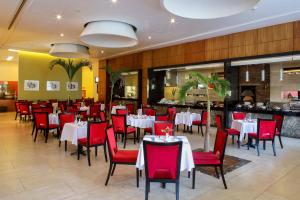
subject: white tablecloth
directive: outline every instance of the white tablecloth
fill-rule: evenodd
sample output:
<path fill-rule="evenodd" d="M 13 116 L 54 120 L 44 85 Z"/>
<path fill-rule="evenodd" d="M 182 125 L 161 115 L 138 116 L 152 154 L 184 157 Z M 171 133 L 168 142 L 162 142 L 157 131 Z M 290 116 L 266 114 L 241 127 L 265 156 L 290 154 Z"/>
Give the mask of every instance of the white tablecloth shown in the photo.
<path fill-rule="evenodd" d="M 127 118 L 127 125 L 139 128 L 152 128 L 155 121 L 155 116 L 151 116 L 141 115 L 142 116 L 134 115 L 128 115 Z"/>
<path fill-rule="evenodd" d="M 74 123 L 67 123 L 64 125 L 60 140 L 63 141 L 70 141 L 73 143 L 71 144 L 77 145 L 78 143 L 78 139 L 82 138 L 86 138 L 87 136 L 87 123 L 85 122 L 81 122 L 76 124 Z"/>
<path fill-rule="evenodd" d="M 252 133 L 256 133 L 257 131 L 257 120 L 246 121 L 242 120 L 233 120 L 232 123 L 231 128 L 235 129 L 239 131 L 240 131 L 240 141 L 242 141 L 245 135 L 245 134 Z"/>
<path fill-rule="evenodd" d="M 183 142 L 182 149 L 181 165 L 180 170 L 182 171 L 186 170 L 190 171 L 195 167 L 194 163 L 193 158 L 191 147 L 187 138 L 188 137 L 182 136 L 169 136 L 170 140 L 172 142 L 180 140 Z M 144 169 L 144 160 L 143 143 L 141 143 L 140 146 L 137 160 L 136 164 L 136 168 L 140 169 L 140 170 Z M 164 137 L 152 136 L 147 135 L 142 139 L 145 140 L 151 141 L 153 140 L 159 142 L 164 142 L 159 138 L 163 138 Z"/>
<path fill-rule="evenodd" d="M 48 117 L 49 115 L 48 119 L 49 117 L 49 124 L 57 124 L 58 125 L 59 123 L 59 119 L 58 114 L 49 114 Z"/>
<path fill-rule="evenodd" d="M 122 106 L 118 105 L 120 106 L 113 106 L 111 112 L 111 114 L 116 114 L 116 110 L 119 109 L 126 109 L 126 106 Z"/>
<path fill-rule="evenodd" d="M 201 119 L 201 114 L 195 113 L 183 112 L 179 112 L 181 113 L 176 113 L 175 121 L 175 125 L 183 124 L 188 126 L 192 126 L 192 122 L 198 120 L 196 121 L 200 121 Z"/>

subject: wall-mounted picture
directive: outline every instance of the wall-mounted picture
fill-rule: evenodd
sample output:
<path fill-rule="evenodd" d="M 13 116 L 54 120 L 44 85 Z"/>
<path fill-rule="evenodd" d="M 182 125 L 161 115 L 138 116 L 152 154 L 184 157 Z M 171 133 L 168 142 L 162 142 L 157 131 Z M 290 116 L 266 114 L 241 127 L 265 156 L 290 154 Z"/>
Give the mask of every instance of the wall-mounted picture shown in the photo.
<path fill-rule="evenodd" d="M 78 82 L 67 82 L 67 91 L 78 91 Z"/>
<path fill-rule="evenodd" d="M 46 87 L 47 91 L 59 91 L 60 89 L 60 82 L 58 81 L 47 81 L 47 89 Z"/>
<path fill-rule="evenodd" d="M 39 81 L 37 80 L 24 80 L 24 90 L 27 91 L 39 91 Z"/>

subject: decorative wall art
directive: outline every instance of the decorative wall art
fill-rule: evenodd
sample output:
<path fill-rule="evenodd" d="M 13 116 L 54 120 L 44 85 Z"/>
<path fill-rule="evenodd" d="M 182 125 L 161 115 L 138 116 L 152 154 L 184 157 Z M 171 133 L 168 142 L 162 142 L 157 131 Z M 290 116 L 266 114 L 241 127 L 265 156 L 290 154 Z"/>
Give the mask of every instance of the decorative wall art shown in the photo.
<path fill-rule="evenodd" d="M 47 83 L 46 90 L 49 91 L 59 91 L 60 89 L 60 82 L 58 81 L 47 81 Z"/>
<path fill-rule="evenodd" d="M 67 82 L 67 86 L 66 84 L 67 88 L 67 91 L 78 91 L 78 82 Z"/>
<path fill-rule="evenodd" d="M 24 91 L 39 91 L 39 81 L 37 80 L 24 80 Z"/>

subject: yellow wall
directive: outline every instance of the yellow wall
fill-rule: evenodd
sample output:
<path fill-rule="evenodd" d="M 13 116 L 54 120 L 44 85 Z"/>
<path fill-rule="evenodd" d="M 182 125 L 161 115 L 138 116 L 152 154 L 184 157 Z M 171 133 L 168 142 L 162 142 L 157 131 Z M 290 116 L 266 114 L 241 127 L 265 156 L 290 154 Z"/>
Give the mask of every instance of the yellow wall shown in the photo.
<path fill-rule="evenodd" d="M 66 90 L 66 84 L 68 81 L 68 77 L 65 70 L 57 65 L 52 71 L 49 68 L 49 63 L 56 58 L 46 54 L 27 52 L 19 52 L 19 81 L 18 85 L 19 89 L 19 99 L 38 100 L 38 99 L 42 100 L 55 99 L 67 99 L 70 92 L 71 99 L 76 99 L 82 97 L 81 85 L 82 81 L 82 74 L 81 69 L 77 72 L 72 81 L 79 83 L 79 87 L 78 91 L 71 92 Z M 24 91 L 24 80 L 39 80 L 39 91 Z M 60 81 L 60 91 L 46 91 L 46 81 Z"/>
<path fill-rule="evenodd" d="M 86 92 L 86 98 L 93 98 L 94 96 L 94 74 L 93 70 L 91 70 L 88 68 L 83 68 L 82 71 L 82 90 L 85 90 Z"/>
<path fill-rule="evenodd" d="M 18 62 L 10 62 L 2 61 L 4 62 L 0 62 L 0 72 L 1 70 L 0 76 L 0 80 L 5 81 L 18 81 Z"/>

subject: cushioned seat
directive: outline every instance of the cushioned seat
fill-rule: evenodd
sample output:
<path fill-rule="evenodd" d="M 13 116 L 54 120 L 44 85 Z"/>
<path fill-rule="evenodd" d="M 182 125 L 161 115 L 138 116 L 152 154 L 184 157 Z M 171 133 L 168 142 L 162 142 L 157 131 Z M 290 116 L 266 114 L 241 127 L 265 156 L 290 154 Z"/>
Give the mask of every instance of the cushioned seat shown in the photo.
<path fill-rule="evenodd" d="M 275 135 L 280 135 L 280 131 L 277 129 L 276 128 Z"/>
<path fill-rule="evenodd" d="M 261 135 L 260 139 L 272 139 L 271 134 L 269 133 L 264 133 L 264 135 Z M 257 133 L 248 133 L 248 137 L 253 138 L 257 138 Z"/>
<path fill-rule="evenodd" d="M 136 132 L 136 128 L 134 127 L 128 126 L 127 129 L 127 134 Z"/>
<path fill-rule="evenodd" d="M 201 120 L 196 120 L 191 123 L 194 125 L 201 125 Z"/>
<path fill-rule="evenodd" d="M 104 141 L 100 138 L 94 138 L 92 139 L 91 140 L 90 145 L 103 144 L 106 142 Z M 78 143 L 79 143 L 84 146 L 88 145 L 87 144 L 87 138 L 80 138 L 82 139 L 78 139 Z"/>
<path fill-rule="evenodd" d="M 148 133 L 152 133 L 152 128 L 145 128 L 144 131 Z"/>
<path fill-rule="evenodd" d="M 176 176 L 173 176 L 170 170 L 168 169 L 156 169 L 153 175 L 152 174 L 152 178 L 149 174 L 149 178 L 158 179 L 171 179 L 175 180 L 176 178 Z"/>
<path fill-rule="evenodd" d="M 135 163 L 137 159 L 138 153 L 138 151 L 136 150 L 117 150 L 115 153 L 114 157 L 113 158 L 113 162 L 130 163 Z"/>
<path fill-rule="evenodd" d="M 238 130 L 230 128 L 226 129 L 225 129 L 228 133 L 230 135 L 239 135 L 240 133 Z"/>
<path fill-rule="evenodd" d="M 217 155 L 212 152 L 193 152 L 193 157 L 195 165 L 219 165 L 221 163 L 220 160 Z"/>
<path fill-rule="evenodd" d="M 55 129 L 59 127 L 59 125 L 55 124 L 49 124 L 49 129 Z M 46 125 L 44 124 L 39 124 L 39 128 L 46 128 Z"/>

